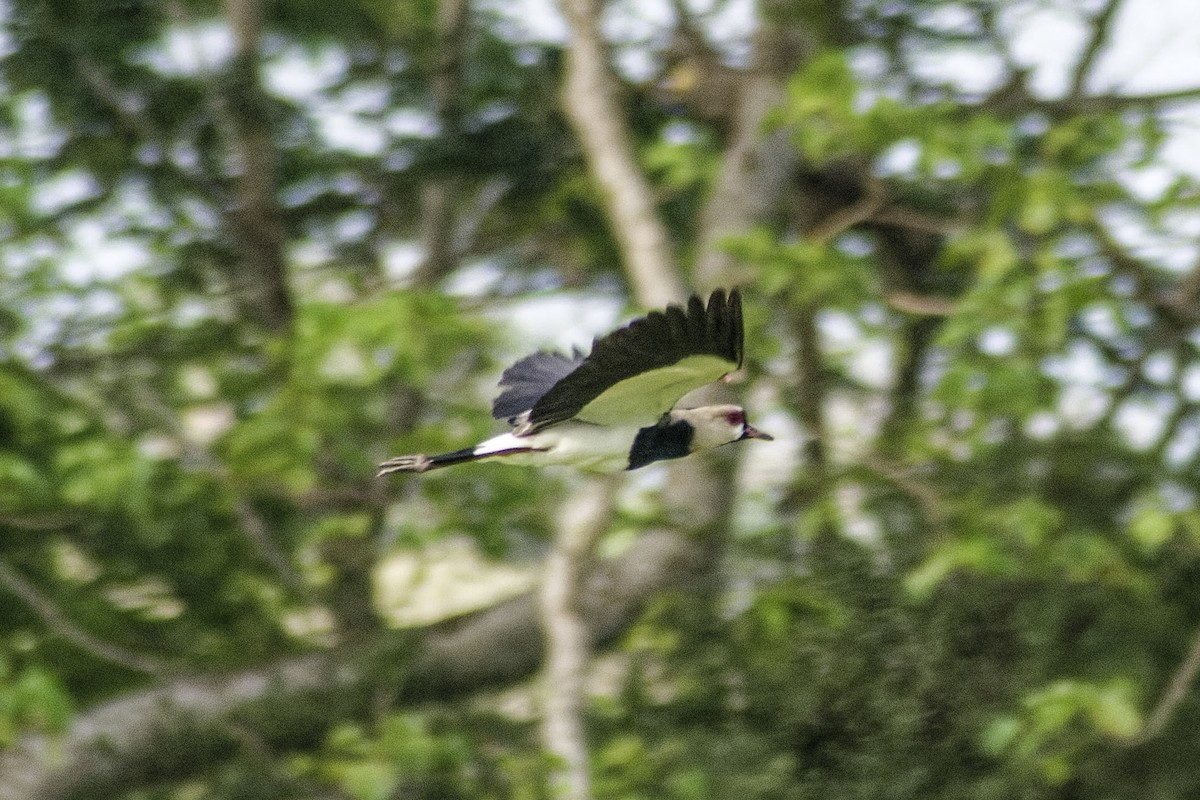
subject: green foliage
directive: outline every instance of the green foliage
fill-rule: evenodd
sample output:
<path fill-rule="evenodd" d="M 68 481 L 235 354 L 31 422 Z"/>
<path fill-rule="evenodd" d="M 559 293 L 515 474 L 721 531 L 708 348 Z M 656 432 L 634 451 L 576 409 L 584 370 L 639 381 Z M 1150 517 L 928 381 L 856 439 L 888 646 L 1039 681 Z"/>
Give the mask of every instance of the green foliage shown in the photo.
<path fill-rule="evenodd" d="M 318 761 L 303 758 L 293 766 L 301 772 L 313 771 L 357 800 L 386 800 L 399 794 L 417 791 L 428 797 L 451 797 L 472 796 L 476 793 L 469 767 L 470 754 L 466 740 L 453 734 L 439 734 L 429 730 L 428 722 L 422 717 L 410 714 L 389 716 L 378 724 L 376 731 L 370 735 L 359 726 L 347 725 L 331 731 L 324 748 L 324 757 Z"/>
<path fill-rule="evenodd" d="M 981 114 L 964 117 L 961 107 L 951 103 L 910 104 L 879 95 L 864 101 L 863 87 L 854 74 L 844 52 L 832 51 L 820 54 L 794 76 L 788 86 L 789 103 L 775 121 L 792 131 L 799 150 L 814 161 L 827 162 L 847 158 L 874 159 L 901 143 L 917 148 L 916 174 L 926 179 L 943 180 L 949 174 L 957 181 L 975 181 L 995 177 L 1005 163 L 1014 157 L 1018 140 L 1010 123 Z"/>
<path fill-rule="evenodd" d="M 1080 753 L 1098 739 L 1105 737 L 1128 740 L 1133 738 L 1141 731 L 1142 721 L 1130 682 L 1117 679 L 1101 685 L 1065 680 L 1024 696 L 1020 713 L 998 716 L 984 732 L 983 746 L 990 754 L 1009 757 L 1019 764 L 1027 764 L 1049 784 L 1060 785 L 1069 780 Z M 1074 723 L 1080 723 L 1087 728 L 1083 733 L 1070 731 Z"/>
<path fill-rule="evenodd" d="M 785 295 L 789 301 L 799 305 L 814 304 L 830 307 L 855 307 L 863 301 L 872 285 L 868 259 L 823 244 L 805 240 L 792 243 L 779 243 L 767 230 L 759 230 L 739 237 L 731 237 L 725 244 L 727 250 L 739 259 L 755 264 L 760 271 L 758 280 L 762 291 L 775 295 Z"/>
<path fill-rule="evenodd" d="M 617 646 L 615 688 L 591 699 L 587 723 L 596 798 L 896 798 L 1180 798 L 1197 796 L 1197 690 L 1188 686 L 1156 739 L 1144 727 L 1185 659 L 1200 616 L 1200 515 L 1196 497 L 1195 314 L 1174 248 L 1200 200 L 1195 178 L 1162 167 L 1176 124 L 1160 109 L 1026 97 L 1026 77 L 972 94 L 913 65 L 917 54 L 994 51 L 988 5 L 903 2 L 765 4 L 801 59 L 763 133 L 791 143 L 798 163 L 756 226 L 727 238 L 747 302 L 747 403 L 786 432 L 741 474 L 720 561 L 699 592 L 658 597 Z M 374 465 L 389 454 L 454 450 L 498 430 L 487 411 L 514 296 L 561 289 L 609 299 L 630 281 L 594 175 L 559 109 L 564 52 L 517 29 L 503 4 L 473 5 L 457 60 L 439 38 L 439 2 L 267 3 L 258 80 L 206 51 L 221 24 L 217 4 L 14 0 L 6 11 L 0 162 L 0 628 L 0 749 L 31 735 L 59 735 L 89 708 L 160 683 L 138 656 L 190 675 L 222 675 L 315 649 L 354 646 L 383 626 L 372 607 L 375 566 L 391 553 L 464 537 L 486 557 L 528 568 L 551 540 L 567 487 L 556 474 L 484 465 L 377 482 Z M 246 727 L 228 761 L 169 785 L 129 789 L 133 800 L 231 800 L 296 796 L 544 798 L 549 768 L 536 723 L 496 710 L 494 697 L 397 709 L 385 692 L 353 710 L 331 710 L 326 731 L 273 750 Z M 708 199 L 725 174 L 771 173 L 777 164 L 727 163 L 741 105 L 716 122 L 665 104 L 654 79 L 622 86 L 624 121 L 682 263 L 698 263 Z M 605 556 L 671 521 L 652 471 L 621 503 Z M 450 274 L 404 273 L 436 225 L 439 195 L 454 262 Z M 255 140 L 265 147 L 268 208 L 263 218 L 243 194 Z M 287 320 L 272 326 L 262 312 L 271 287 L 290 297 Z M 272 278 L 266 265 L 273 247 L 287 274 Z M 745 82 L 738 55 L 718 64 Z M 1152 175 L 1134 194 L 1128 175 Z"/>
<path fill-rule="evenodd" d="M 48 733 L 57 733 L 63 731 L 75 710 L 71 696 L 54 672 L 36 665 L 17 669 L 5 659 L 0 659 L 0 748 L 14 745 L 18 732 L 37 731 Z"/>

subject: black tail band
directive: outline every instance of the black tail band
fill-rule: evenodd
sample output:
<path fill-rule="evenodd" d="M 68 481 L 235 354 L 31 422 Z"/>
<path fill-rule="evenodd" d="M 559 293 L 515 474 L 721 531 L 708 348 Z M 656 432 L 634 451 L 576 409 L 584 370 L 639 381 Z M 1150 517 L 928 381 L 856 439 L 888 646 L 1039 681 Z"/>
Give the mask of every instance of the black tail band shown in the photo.
<path fill-rule="evenodd" d="M 431 470 L 484 459 L 537 451 L 538 448 L 514 448 L 506 450 L 477 454 L 472 447 L 448 453 L 429 456 L 420 454 L 395 457 L 380 464 L 376 477 L 398 472 L 408 472 L 421 473 Z"/>

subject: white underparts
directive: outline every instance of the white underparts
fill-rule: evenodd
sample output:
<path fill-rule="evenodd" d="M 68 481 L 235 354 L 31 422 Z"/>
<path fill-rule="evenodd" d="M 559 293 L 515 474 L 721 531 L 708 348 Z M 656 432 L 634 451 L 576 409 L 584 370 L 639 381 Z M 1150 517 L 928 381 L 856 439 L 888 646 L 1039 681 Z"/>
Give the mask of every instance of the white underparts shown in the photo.
<path fill-rule="evenodd" d="M 485 457 L 494 454 L 509 463 L 539 465 L 569 465 L 592 471 L 615 472 L 625 470 L 629 464 L 629 450 L 638 431 L 637 427 L 613 427 L 574 422 L 565 422 L 531 435 L 522 436 L 506 433 L 487 440 L 474 448 L 474 454 Z M 512 452 L 515 450 L 532 450 L 533 452 Z"/>

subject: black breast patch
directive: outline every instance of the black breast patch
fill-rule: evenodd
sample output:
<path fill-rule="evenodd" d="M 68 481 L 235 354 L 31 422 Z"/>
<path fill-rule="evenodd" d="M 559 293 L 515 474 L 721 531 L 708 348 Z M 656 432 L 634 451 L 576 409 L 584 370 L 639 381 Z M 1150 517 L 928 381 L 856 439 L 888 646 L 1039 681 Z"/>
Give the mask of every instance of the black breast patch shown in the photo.
<path fill-rule="evenodd" d="M 679 458 L 689 454 L 694 433 L 694 427 L 683 419 L 669 424 L 660 423 L 653 426 L 640 429 L 634 440 L 629 456 L 629 470 L 640 468 L 655 461 Z"/>

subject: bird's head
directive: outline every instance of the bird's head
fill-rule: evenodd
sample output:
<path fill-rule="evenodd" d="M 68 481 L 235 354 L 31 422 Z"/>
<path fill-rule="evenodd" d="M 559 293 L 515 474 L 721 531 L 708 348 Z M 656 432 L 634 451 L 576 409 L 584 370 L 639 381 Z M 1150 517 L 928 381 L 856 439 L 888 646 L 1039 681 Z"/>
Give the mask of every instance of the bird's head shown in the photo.
<path fill-rule="evenodd" d="M 773 437 L 757 429 L 747 421 L 745 411 L 742 407 L 734 405 L 715 405 L 688 409 L 676 409 L 668 413 L 672 421 L 684 420 L 694 428 L 692 443 L 692 450 L 697 451 L 710 449 L 744 439 L 752 439 L 773 440 Z"/>

